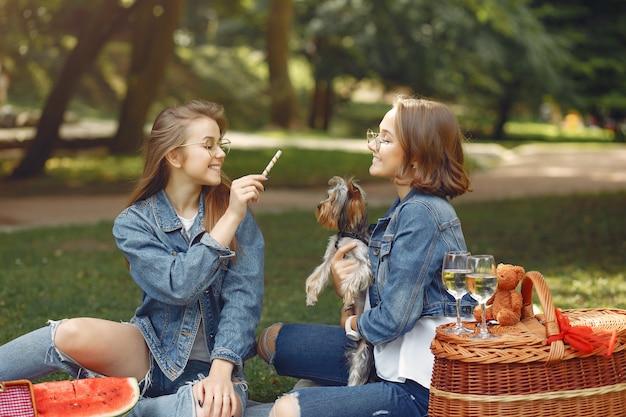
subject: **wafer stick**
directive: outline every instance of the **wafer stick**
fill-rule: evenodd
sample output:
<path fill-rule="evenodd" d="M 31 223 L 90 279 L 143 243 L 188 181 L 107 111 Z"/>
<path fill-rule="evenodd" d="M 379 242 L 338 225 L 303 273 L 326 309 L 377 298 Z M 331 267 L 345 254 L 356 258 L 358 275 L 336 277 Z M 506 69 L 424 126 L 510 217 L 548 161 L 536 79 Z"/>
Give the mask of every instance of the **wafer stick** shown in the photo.
<path fill-rule="evenodd" d="M 282 152 L 281 150 L 278 150 L 266 167 L 263 171 L 262 174 L 262 175 L 267 176 L 274 165 L 279 158 L 281 156 Z"/>

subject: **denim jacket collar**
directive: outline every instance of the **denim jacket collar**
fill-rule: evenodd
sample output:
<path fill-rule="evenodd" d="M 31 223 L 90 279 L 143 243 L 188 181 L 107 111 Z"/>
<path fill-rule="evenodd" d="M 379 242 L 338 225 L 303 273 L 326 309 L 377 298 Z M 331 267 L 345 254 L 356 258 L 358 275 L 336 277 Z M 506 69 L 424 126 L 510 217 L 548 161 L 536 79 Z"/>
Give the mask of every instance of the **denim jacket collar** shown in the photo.
<path fill-rule="evenodd" d="M 175 211 L 165 191 L 162 189 L 151 197 L 150 198 L 154 199 L 154 204 L 152 204 L 154 217 L 159 228 L 166 233 L 178 230 L 184 228 L 178 215 Z M 194 237 L 205 231 L 203 223 L 204 219 L 204 200 L 203 193 L 200 193 L 199 198 L 198 213 L 192 227 L 190 235 Z"/>

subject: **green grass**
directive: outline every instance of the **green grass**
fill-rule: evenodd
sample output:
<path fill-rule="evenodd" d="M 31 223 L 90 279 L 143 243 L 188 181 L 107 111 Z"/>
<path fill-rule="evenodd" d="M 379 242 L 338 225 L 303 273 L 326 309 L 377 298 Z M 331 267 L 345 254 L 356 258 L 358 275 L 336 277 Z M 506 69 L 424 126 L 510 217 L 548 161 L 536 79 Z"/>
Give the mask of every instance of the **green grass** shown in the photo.
<path fill-rule="evenodd" d="M 497 261 L 522 265 L 528 270 L 538 270 L 545 275 L 556 306 L 563 308 L 598 307 L 626 308 L 626 282 L 624 273 L 626 246 L 626 219 L 623 208 L 626 204 L 626 192 L 604 194 L 456 204 L 469 248 L 474 253 L 493 253 Z M 119 321 L 129 319 L 140 302 L 141 293 L 129 276 L 122 257 L 115 247 L 111 233 L 111 224 L 107 222 L 96 225 L 34 229 L 0 235 L 0 283 L 0 344 L 32 329 L 45 325 L 46 320 L 85 315 Z M 315 307 L 305 307 L 304 280 L 321 259 L 329 233 L 317 224 L 310 210 L 256 214 L 266 240 L 266 291 L 260 330 L 276 321 L 295 322 L 337 323 L 340 301 L 329 287 Z M 251 383 L 251 397 L 258 401 L 270 401 L 293 385 L 294 379 L 277 376 L 271 368 L 255 358 L 247 363 L 247 376 Z M 371 208 L 371 221 L 383 213 L 384 208 Z"/>

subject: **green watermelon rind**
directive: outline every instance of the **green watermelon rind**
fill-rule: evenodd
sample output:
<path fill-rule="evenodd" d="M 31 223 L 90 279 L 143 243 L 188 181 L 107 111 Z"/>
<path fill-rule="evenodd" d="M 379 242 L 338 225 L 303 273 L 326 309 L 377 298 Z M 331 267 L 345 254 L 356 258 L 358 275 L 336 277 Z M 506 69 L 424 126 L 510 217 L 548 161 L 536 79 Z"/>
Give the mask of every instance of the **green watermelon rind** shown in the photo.
<path fill-rule="evenodd" d="M 39 417 L 124 417 L 130 413 L 140 398 L 139 386 L 135 378 L 98 378 L 80 379 L 72 381 L 59 381 L 34 384 L 35 403 Z M 110 393 L 112 389 L 126 389 L 131 389 L 132 393 L 125 395 L 124 403 L 112 408 Z M 81 394 L 84 398 L 71 398 L 73 404 L 69 404 L 70 400 L 67 395 L 70 391 L 70 387 L 72 392 Z M 74 407 L 82 402 L 84 404 L 83 409 Z M 56 395 L 64 396 L 62 400 L 55 400 Z"/>

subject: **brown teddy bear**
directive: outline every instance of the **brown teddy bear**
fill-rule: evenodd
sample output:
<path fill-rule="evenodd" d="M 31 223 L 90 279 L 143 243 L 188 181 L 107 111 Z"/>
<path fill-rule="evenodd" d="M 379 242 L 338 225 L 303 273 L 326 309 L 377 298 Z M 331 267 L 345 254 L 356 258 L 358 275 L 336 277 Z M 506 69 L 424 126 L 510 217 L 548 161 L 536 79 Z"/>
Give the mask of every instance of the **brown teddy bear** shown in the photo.
<path fill-rule="evenodd" d="M 486 316 L 488 320 L 493 319 L 497 320 L 500 325 L 506 326 L 515 324 L 520 320 L 523 301 L 521 293 L 515 289 L 525 274 L 524 267 L 501 263 L 497 267 L 496 271 L 497 279 L 497 287 L 495 293 L 487 302 Z M 477 321 L 481 321 L 481 309 L 479 304 L 474 310 L 474 316 Z"/>

